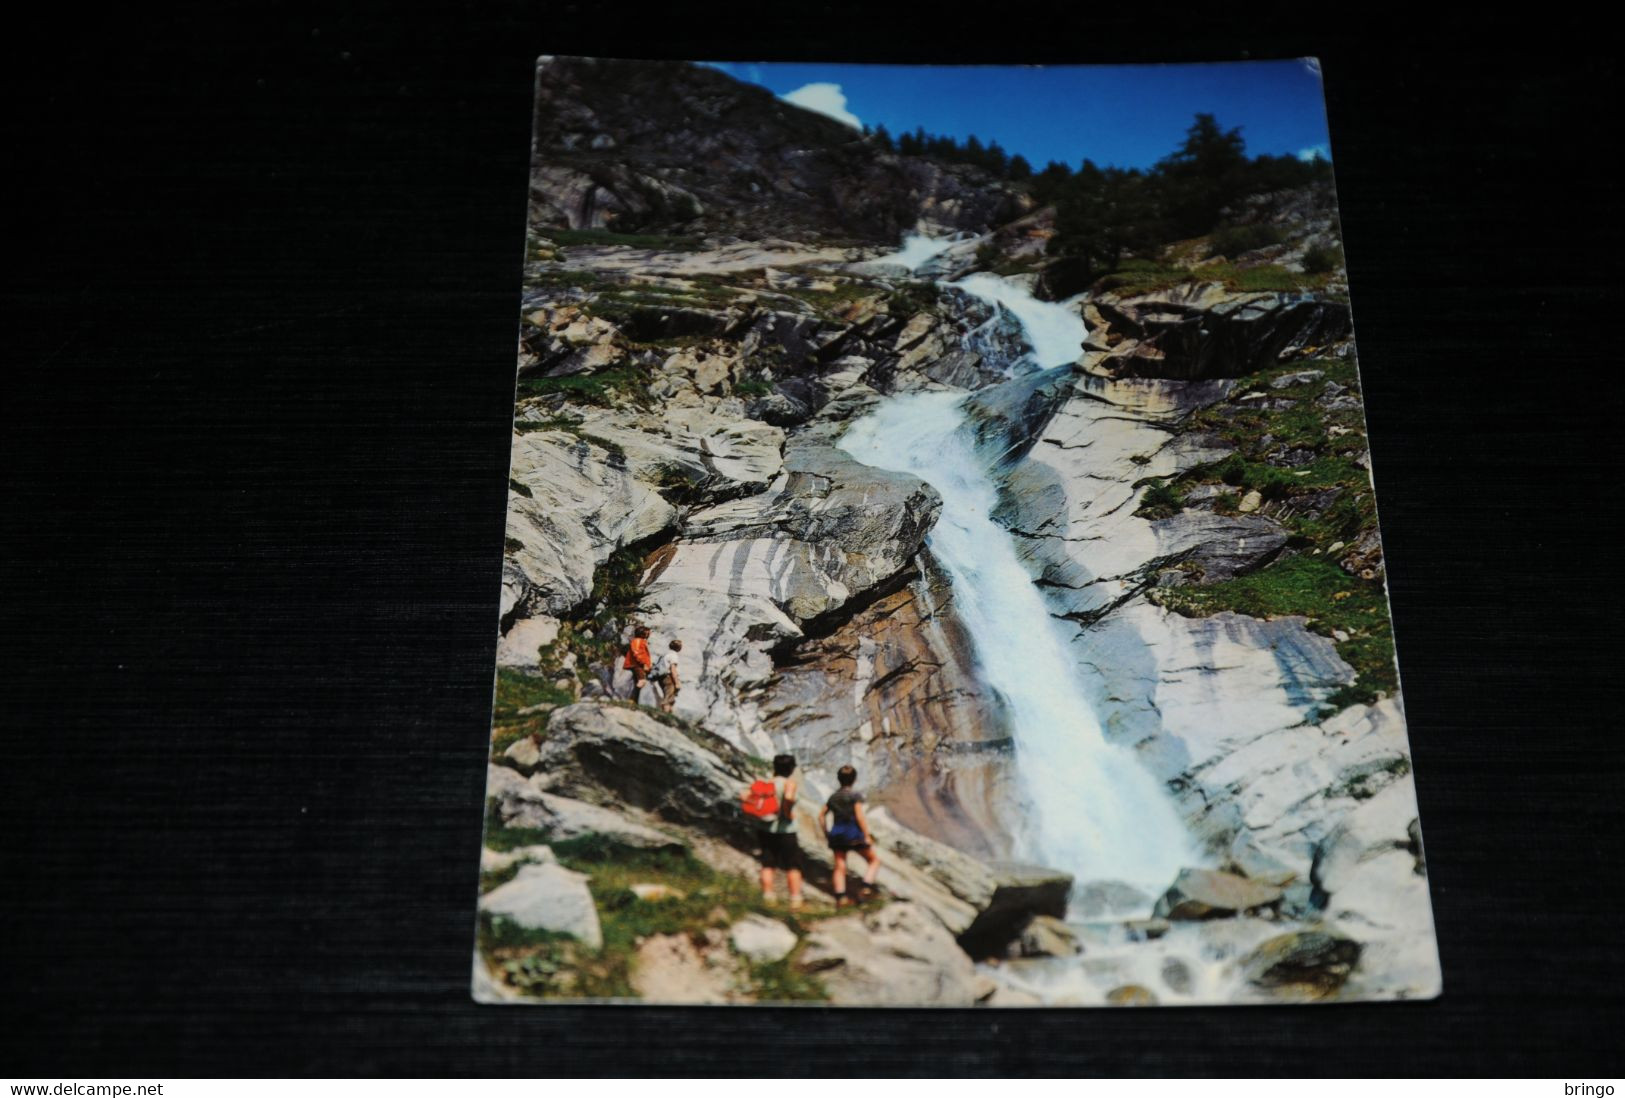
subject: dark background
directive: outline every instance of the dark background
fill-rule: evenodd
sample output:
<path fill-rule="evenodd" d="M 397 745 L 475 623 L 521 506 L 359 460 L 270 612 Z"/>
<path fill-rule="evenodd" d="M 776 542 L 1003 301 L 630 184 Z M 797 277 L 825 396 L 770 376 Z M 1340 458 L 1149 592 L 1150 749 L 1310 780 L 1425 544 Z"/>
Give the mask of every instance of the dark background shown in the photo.
<path fill-rule="evenodd" d="M 1492 21 L 1251 5 L 1196 17 L 1163 8 L 1030 5 L 892 14 L 834 5 L 633 9 L 573 4 L 456 6 L 429 18 L 382 6 L 316 14 L 282 7 L 111 17 L 60 4 L 31 29 L 8 26 L 6 61 L 3 466 L 3 969 L 10 1014 L 0 1041 L 4 1073 L 43 1077 L 399 1073 L 826 1073 L 845 1055 L 850 1073 L 1542 1074 L 1581 1080 L 1620 1072 L 1620 732 L 1611 702 L 1618 676 L 1619 188 L 1600 166 L 1617 141 L 1617 78 L 1600 29 L 1551 4 Z M 1445 974 L 1443 999 L 1427 1004 L 1122 1012 L 888 1012 L 474 1007 L 468 991 L 524 212 L 532 62 L 542 52 L 634 56 L 1032 62 L 1231 59 L 1317 55 L 1322 58 L 1404 680 Z"/>

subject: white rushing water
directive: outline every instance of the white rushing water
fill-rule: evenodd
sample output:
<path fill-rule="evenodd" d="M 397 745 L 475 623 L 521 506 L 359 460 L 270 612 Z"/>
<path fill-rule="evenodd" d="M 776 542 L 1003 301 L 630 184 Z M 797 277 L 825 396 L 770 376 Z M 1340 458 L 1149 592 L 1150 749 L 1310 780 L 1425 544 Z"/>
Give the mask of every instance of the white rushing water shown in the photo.
<path fill-rule="evenodd" d="M 1037 586 L 1017 555 L 1013 536 L 990 517 L 997 500 L 996 486 L 964 423 L 963 392 L 935 392 L 893 396 L 847 431 L 839 446 L 858 460 L 875 467 L 911 473 L 938 489 L 945 506 L 927 542 L 953 583 L 956 608 L 968 632 L 982 679 L 1006 702 L 1026 819 L 1011 830 L 1022 837 L 1021 856 L 1073 873 L 1078 883 L 1107 879 L 1129 882 L 1152 896 L 1160 894 L 1183 866 L 1196 864 L 1192 844 L 1167 793 L 1128 749 L 1108 743 L 1071 653 Z M 1049 313 L 1059 307 L 1031 299 L 1022 289 L 989 275 L 967 290 L 1008 308 L 1018 319 L 1040 318 L 1028 331 L 1041 367 L 1075 360 L 1084 328 L 1074 315 L 1070 331 Z"/>
<path fill-rule="evenodd" d="M 1040 369 L 1074 362 L 1078 358 L 1087 330 L 1079 315 L 1062 304 L 1038 300 L 1022 287 L 990 273 L 979 272 L 947 284 L 1013 315 L 1021 325 L 1033 350 L 1033 359 Z"/>
<path fill-rule="evenodd" d="M 935 238 L 915 233 L 906 234 L 901 250 L 878 258 L 874 262 L 904 266 L 911 272 L 916 271 L 930 260 L 943 253 L 957 241 L 953 237 Z"/>

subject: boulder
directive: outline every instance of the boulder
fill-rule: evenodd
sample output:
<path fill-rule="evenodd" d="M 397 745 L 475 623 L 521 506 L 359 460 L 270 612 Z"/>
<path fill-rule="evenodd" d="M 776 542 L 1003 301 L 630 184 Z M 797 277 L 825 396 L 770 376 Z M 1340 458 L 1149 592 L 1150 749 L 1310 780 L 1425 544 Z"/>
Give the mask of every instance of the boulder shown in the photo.
<path fill-rule="evenodd" d="M 1288 933 L 1266 940 L 1241 961 L 1242 972 L 1249 983 L 1272 994 L 1293 998 L 1322 999 L 1333 995 L 1343 986 L 1360 957 L 1362 947 L 1351 939 L 1322 931 L 1311 930 Z"/>
<path fill-rule="evenodd" d="M 629 818 L 624 812 L 547 791 L 545 784 L 552 775 L 540 775 L 526 780 L 505 767 L 493 766 L 488 769 L 487 796 L 495 800 L 498 819 L 506 826 L 541 829 L 555 842 L 590 836 L 627 850 L 656 851 L 679 851 L 683 849 L 682 841 Z"/>
<path fill-rule="evenodd" d="M 1028 921 L 1009 948 L 1013 956 L 1024 957 L 1067 957 L 1083 952 L 1083 947 L 1074 933 L 1063 920 L 1052 916 L 1038 915 Z"/>
<path fill-rule="evenodd" d="M 797 965 L 820 979 L 834 1004 L 870 1006 L 972 1006 L 977 1000 L 978 989 L 974 967 L 947 929 L 921 907 L 907 902 L 894 902 L 872 913 L 823 921 L 809 935 Z"/>
<path fill-rule="evenodd" d="M 481 910 L 506 918 L 526 929 L 546 930 L 569 935 L 595 950 L 602 946 L 602 932 L 591 894 L 586 884 L 588 877 L 552 863 L 522 865 L 514 879 L 483 895 L 480 901 Z"/>
<path fill-rule="evenodd" d="M 1281 888 L 1234 874 L 1204 869 L 1183 869 L 1170 889 L 1157 901 L 1154 914 L 1172 920 L 1198 920 L 1227 917 L 1273 907 L 1281 901 L 1284 892 Z"/>
<path fill-rule="evenodd" d="M 756 914 L 748 914 L 730 927 L 729 936 L 735 951 L 754 963 L 771 963 L 781 960 L 794 950 L 797 940 L 796 934 L 781 922 Z"/>
<path fill-rule="evenodd" d="M 690 734 L 661 722 L 640 710 L 608 702 L 580 702 L 554 712 L 541 752 L 537 779 L 548 792 L 605 805 L 625 804 L 678 824 L 690 825 L 724 835 L 735 835 L 743 825 L 737 797 L 753 776 L 745 757 L 715 736 L 699 743 L 700 733 Z"/>
<path fill-rule="evenodd" d="M 503 752 L 503 759 L 506 764 L 524 775 L 532 774 L 540 757 L 538 739 L 528 735 L 517 740 Z"/>

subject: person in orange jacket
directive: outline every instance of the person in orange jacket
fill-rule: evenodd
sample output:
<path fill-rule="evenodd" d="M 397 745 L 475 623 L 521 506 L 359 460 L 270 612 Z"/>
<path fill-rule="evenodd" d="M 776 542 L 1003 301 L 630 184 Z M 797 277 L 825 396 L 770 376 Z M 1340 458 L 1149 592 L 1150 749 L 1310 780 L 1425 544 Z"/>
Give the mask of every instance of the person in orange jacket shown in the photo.
<path fill-rule="evenodd" d="M 631 674 L 632 682 L 629 698 L 640 705 L 640 695 L 648 680 L 652 665 L 652 660 L 648 646 L 648 638 L 652 635 L 648 626 L 639 626 L 635 630 L 627 649 L 623 665 Z"/>

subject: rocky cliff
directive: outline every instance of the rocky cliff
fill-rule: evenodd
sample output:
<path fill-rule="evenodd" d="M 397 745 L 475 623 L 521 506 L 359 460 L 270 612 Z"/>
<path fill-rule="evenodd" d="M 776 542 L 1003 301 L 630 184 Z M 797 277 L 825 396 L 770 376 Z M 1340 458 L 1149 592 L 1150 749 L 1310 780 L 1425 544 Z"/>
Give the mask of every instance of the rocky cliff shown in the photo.
<path fill-rule="evenodd" d="M 1438 976 L 1342 275 L 1303 272 L 1303 250 L 1335 229 L 1316 195 L 1278 197 L 1255 211 L 1285 226 L 1266 250 L 1214 258 L 1204 241 L 1182 241 L 1068 302 L 1089 328 L 1074 365 L 1022 373 L 1023 330 L 1010 313 L 938 281 L 982 269 L 1041 292 L 1056 265 L 1044 255 L 1047 214 L 971 170 L 881 152 L 841 125 L 694 66 L 557 59 L 542 64 L 506 542 L 479 993 L 727 1002 L 816 997 L 843 1002 L 1129 1003 L 1432 995 Z M 1129 746 L 1167 788 L 1204 853 L 1159 899 L 1108 880 L 1086 880 L 1012 866 L 1016 761 L 1007 705 L 981 681 L 953 588 L 927 544 L 942 501 L 926 482 L 858 463 L 837 446 L 850 424 L 897 393 L 964 391 L 968 425 L 998 480 L 997 520 L 1017 541 L 1113 742 Z M 810 803 L 819 804 L 840 764 L 858 766 L 886 855 L 886 906 L 843 918 L 819 902 L 797 917 L 758 904 L 733 796 L 769 755 L 795 752 Z M 615 702 L 617 657 L 634 622 L 683 641 L 683 687 L 670 718 Z M 922 225 L 972 234 L 917 273 L 884 258 L 902 231 Z"/>
<path fill-rule="evenodd" d="M 972 167 L 888 153 L 845 124 L 785 102 L 763 88 L 741 83 L 716 70 L 684 63 L 551 58 L 538 67 L 530 222 L 532 226 L 734 236 L 756 240 L 842 238 L 857 242 L 892 243 L 907 229 L 984 231 L 1021 213 L 1028 203 L 1021 194 Z"/>

